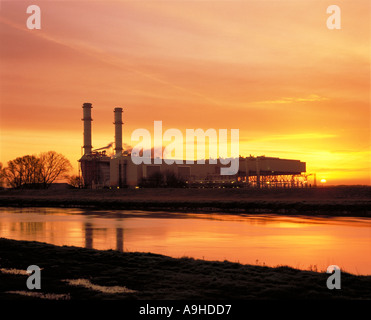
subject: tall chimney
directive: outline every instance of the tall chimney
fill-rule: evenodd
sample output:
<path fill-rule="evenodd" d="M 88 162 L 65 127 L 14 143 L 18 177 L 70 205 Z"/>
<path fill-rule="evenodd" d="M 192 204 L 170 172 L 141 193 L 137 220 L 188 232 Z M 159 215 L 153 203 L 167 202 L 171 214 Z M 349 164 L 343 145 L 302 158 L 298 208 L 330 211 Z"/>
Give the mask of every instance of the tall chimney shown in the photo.
<path fill-rule="evenodd" d="M 92 153 L 92 147 L 91 128 L 91 124 L 92 120 L 91 115 L 92 104 L 90 103 L 84 103 L 82 107 L 83 109 L 83 117 L 82 121 L 84 121 L 84 146 L 83 144 L 84 151 L 84 155 L 88 155 Z"/>
<path fill-rule="evenodd" d="M 122 115 L 123 109 L 121 108 L 115 108 L 114 110 L 114 114 L 115 134 L 115 152 L 116 156 L 121 156 L 123 148 L 122 147 L 122 123 L 123 125 L 122 119 Z"/>

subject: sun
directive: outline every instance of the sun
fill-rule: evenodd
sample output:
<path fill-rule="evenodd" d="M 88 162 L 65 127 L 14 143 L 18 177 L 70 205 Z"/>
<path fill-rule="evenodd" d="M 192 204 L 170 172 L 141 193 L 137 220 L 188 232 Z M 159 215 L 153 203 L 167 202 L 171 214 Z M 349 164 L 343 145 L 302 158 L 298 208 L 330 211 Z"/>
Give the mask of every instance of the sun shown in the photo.
<path fill-rule="evenodd" d="M 328 181 L 325 179 L 321 179 L 320 182 L 322 183 L 326 183 Z"/>

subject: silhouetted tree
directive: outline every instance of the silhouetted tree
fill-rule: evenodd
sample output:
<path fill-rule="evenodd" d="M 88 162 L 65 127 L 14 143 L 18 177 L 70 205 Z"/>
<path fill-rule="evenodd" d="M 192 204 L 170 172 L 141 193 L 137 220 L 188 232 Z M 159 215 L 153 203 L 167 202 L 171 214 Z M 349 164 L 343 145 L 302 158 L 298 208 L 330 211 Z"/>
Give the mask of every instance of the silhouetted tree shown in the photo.
<path fill-rule="evenodd" d="M 171 171 L 166 171 L 165 174 L 165 182 L 167 187 L 177 188 L 180 187 L 184 187 L 186 184 L 184 180 L 180 177 L 177 177 L 175 173 Z"/>
<path fill-rule="evenodd" d="M 160 187 L 168 187 L 172 188 L 185 187 L 186 185 L 185 181 L 181 178 L 177 177 L 175 173 L 170 171 L 166 171 L 165 173 L 157 172 L 152 174 L 147 178 L 143 178 L 141 181 L 140 186 L 143 187 L 157 188 Z"/>
<path fill-rule="evenodd" d="M 150 185 L 153 187 L 159 187 L 163 186 L 164 182 L 164 178 L 163 174 L 159 172 L 155 172 L 150 176 L 148 180 Z"/>
<path fill-rule="evenodd" d="M 61 177 L 69 171 L 72 167 L 68 159 L 66 159 L 63 155 L 59 154 L 54 151 L 48 151 L 50 152 L 41 153 L 39 157 L 32 155 L 28 155 L 9 161 L 7 166 L 3 171 L 3 175 L 8 185 L 13 188 L 28 187 L 32 188 L 39 187 L 48 188 L 56 179 Z"/>
<path fill-rule="evenodd" d="M 41 183 L 40 175 L 41 169 L 40 159 L 33 155 L 25 155 L 27 156 L 19 157 L 8 162 L 8 166 L 4 170 L 4 175 L 8 185 L 14 188 L 18 188 L 25 185 L 35 185 Z"/>
<path fill-rule="evenodd" d="M 41 153 L 39 157 L 41 165 L 41 170 L 40 174 L 42 182 L 45 188 L 47 188 L 57 179 L 62 177 L 67 174 L 67 173 L 72 167 L 72 166 L 69 160 L 61 154 L 54 151 L 50 151 L 43 153 Z"/>
<path fill-rule="evenodd" d="M 82 178 L 80 176 L 76 175 L 73 175 L 68 177 L 68 182 L 72 187 L 79 188 L 83 185 Z"/>
<path fill-rule="evenodd" d="M 4 172 L 3 164 L 0 162 L 0 188 L 4 187 L 3 186 L 4 178 L 5 177 Z"/>

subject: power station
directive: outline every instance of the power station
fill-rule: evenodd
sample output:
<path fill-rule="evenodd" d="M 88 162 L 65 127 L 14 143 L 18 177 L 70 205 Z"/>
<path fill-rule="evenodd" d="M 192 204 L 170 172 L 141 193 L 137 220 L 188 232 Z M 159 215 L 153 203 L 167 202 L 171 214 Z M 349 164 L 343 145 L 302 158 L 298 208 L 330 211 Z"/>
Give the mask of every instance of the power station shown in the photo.
<path fill-rule="evenodd" d="M 265 188 L 278 187 L 309 187 L 306 171 L 306 163 L 298 160 L 284 159 L 261 156 L 239 157 L 239 168 L 238 173 L 231 175 L 220 175 L 220 168 L 224 165 L 205 160 L 204 164 L 197 163 L 189 164 L 165 164 L 134 164 L 129 150 L 123 150 L 122 128 L 123 124 L 122 118 L 123 108 L 114 108 L 115 143 L 114 155 L 108 156 L 103 148 L 93 150 L 92 143 L 92 120 L 91 113 L 92 103 L 83 103 L 83 109 L 83 155 L 79 160 L 81 172 L 82 186 L 86 188 L 110 188 L 137 187 L 160 177 L 170 177 L 182 182 L 184 186 L 221 187 L 232 186 Z M 316 185 L 315 178 L 312 186 Z"/>

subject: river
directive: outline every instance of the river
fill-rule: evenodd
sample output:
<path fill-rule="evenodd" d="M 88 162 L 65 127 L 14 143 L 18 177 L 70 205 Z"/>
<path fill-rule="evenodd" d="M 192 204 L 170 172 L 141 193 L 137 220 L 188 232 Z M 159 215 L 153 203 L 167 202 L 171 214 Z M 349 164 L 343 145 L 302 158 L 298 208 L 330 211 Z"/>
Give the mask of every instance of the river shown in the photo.
<path fill-rule="evenodd" d="M 178 258 L 183 256 L 209 260 L 227 260 L 233 262 L 271 266 L 285 265 L 304 270 L 314 270 L 323 272 L 331 265 L 337 265 L 343 271 L 359 275 L 371 275 L 371 218 L 294 216 L 267 214 L 246 215 L 216 214 L 195 214 L 189 213 L 104 210 L 99 211 L 67 208 L 0 208 L 0 237 L 18 240 L 38 241 L 58 245 L 78 246 L 103 250 L 110 249 L 122 251 L 134 251 L 158 253 Z"/>

